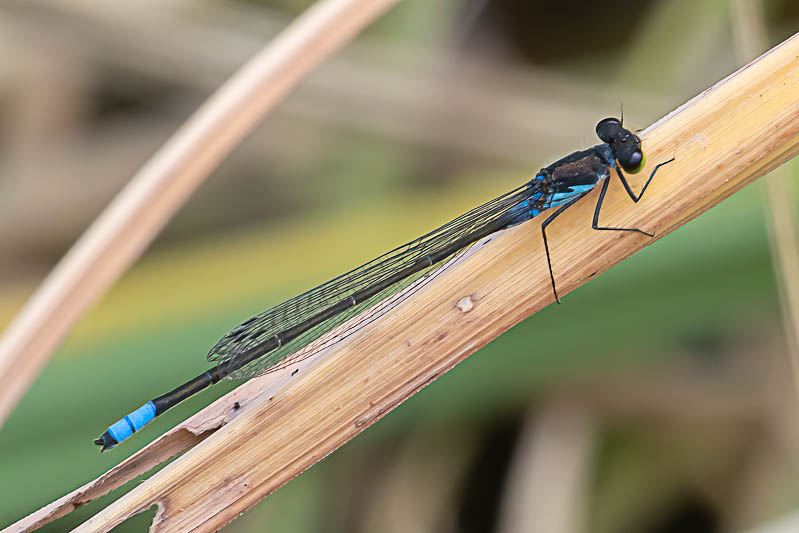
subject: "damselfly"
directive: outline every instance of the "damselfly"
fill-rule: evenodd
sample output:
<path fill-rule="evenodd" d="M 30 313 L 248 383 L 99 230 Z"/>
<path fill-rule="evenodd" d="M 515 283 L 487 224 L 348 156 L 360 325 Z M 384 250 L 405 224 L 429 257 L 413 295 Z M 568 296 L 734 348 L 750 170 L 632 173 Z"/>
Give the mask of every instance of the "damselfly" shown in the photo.
<path fill-rule="evenodd" d="M 619 119 L 607 118 L 597 123 L 596 132 L 603 143 L 582 151 L 577 151 L 544 168 L 529 182 L 460 216 L 444 225 L 353 270 L 247 320 L 225 335 L 208 353 L 207 360 L 217 363 L 213 368 L 169 392 L 149 402 L 111 426 L 94 442 L 105 450 L 116 446 L 157 416 L 189 397 L 224 378 L 245 379 L 282 368 L 318 353 L 382 315 L 424 283 L 452 259 L 480 240 L 496 232 L 532 219 L 550 208 L 558 207 L 541 225 L 548 269 L 555 301 L 560 302 L 552 269 L 546 230 L 555 219 L 602 182 L 593 217 L 592 228 L 598 230 L 636 232 L 652 237 L 651 233 L 635 228 L 604 227 L 599 225 L 600 212 L 608 187 L 611 170 L 615 170 L 627 194 L 635 203 L 640 200 L 659 168 L 674 159 L 657 164 L 637 196 L 633 192 L 622 171 L 635 174 L 644 168 L 645 160 L 640 138 L 625 128 Z"/>

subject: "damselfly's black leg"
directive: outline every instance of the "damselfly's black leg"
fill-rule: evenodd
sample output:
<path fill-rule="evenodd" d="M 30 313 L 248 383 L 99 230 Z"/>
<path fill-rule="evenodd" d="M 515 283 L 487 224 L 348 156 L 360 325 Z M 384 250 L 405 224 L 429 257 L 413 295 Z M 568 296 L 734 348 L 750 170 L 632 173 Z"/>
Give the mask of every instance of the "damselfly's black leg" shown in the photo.
<path fill-rule="evenodd" d="M 609 178 L 606 178 L 603 183 L 597 202 L 593 218 L 592 228 L 596 230 L 621 231 L 625 231 L 638 232 L 651 237 L 654 235 L 638 228 L 601 227 L 598 226 L 598 222 L 601 208 L 603 201 L 609 185 Z"/>
<path fill-rule="evenodd" d="M 541 226 L 546 255 L 551 283 L 556 302 L 559 304 L 561 303 L 557 293 L 554 276 L 552 268 L 551 261 L 546 232 L 546 227 L 558 216 L 588 193 L 585 193 L 570 201 L 559 208 L 543 222 Z"/>
<path fill-rule="evenodd" d="M 617 173 L 629 197 L 636 203 L 641 199 L 648 186 L 654 177 L 659 168 L 675 160 L 672 158 L 664 162 L 658 163 L 651 173 L 648 179 L 644 185 L 640 193 L 636 196 L 632 191 L 629 185 L 619 167 L 616 167 Z"/>

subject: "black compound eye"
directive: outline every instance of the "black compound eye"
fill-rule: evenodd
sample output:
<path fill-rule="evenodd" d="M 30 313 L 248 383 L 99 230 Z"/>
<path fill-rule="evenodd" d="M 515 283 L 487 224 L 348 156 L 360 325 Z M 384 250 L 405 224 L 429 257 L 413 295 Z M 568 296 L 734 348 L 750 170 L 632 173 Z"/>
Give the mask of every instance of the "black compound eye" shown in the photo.
<path fill-rule="evenodd" d="M 610 117 L 602 120 L 596 125 L 596 133 L 604 142 L 609 143 L 616 138 L 622 130 L 621 122 L 618 119 Z"/>
<path fill-rule="evenodd" d="M 645 157 L 642 151 L 636 150 L 628 157 L 626 161 L 622 162 L 623 169 L 630 173 L 635 173 L 639 172 L 643 169 L 645 162 Z"/>

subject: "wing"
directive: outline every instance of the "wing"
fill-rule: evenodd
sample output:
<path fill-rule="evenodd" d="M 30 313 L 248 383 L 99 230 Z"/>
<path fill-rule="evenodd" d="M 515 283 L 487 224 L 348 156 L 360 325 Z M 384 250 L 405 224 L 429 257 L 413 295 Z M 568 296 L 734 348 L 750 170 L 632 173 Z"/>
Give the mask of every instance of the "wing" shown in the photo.
<path fill-rule="evenodd" d="M 371 286 L 416 263 L 420 259 L 443 249 L 453 241 L 505 219 L 511 221 L 519 218 L 519 210 L 530 211 L 534 186 L 530 182 L 462 215 L 425 235 L 392 250 L 361 266 L 261 313 L 247 320 L 225 335 L 208 353 L 207 360 L 214 362 L 223 363 L 272 339 L 275 335 L 301 323 L 358 291 Z M 281 368 L 300 360 L 311 356 L 345 338 L 385 313 L 429 281 L 448 261 L 444 259 L 390 286 L 368 299 L 310 328 L 292 340 L 232 373 L 230 379 L 244 379 Z M 324 335 L 345 323 L 334 335 Z"/>

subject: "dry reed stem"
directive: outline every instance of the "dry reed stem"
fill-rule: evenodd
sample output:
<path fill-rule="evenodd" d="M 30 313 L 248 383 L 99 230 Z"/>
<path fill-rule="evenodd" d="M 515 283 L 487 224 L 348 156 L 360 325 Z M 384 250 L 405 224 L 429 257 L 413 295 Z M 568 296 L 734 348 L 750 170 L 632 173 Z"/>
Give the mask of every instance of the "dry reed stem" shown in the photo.
<path fill-rule="evenodd" d="M 2 424 L 65 335 L 83 314 L 126 270 L 203 180 L 284 97 L 314 68 L 398 0 L 320 0 L 227 81 L 132 179 L 58 264 L 0 337 L 0 425 Z"/>
<path fill-rule="evenodd" d="M 540 218 L 504 232 L 466 260 L 449 269 L 386 316 L 337 346 L 328 356 L 280 388 L 254 398 L 238 416 L 155 475 L 83 524 L 76 531 L 105 531 L 155 504 L 159 507 L 153 531 L 212 531 L 220 528 L 365 429 L 444 372 L 506 330 L 552 301 L 539 230 Z M 799 33 L 680 108 L 642 133 L 651 166 L 674 155 L 677 159 L 661 171 L 644 200 L 634 207 L 615 181 L 602 213 L 604 224 L 647 227 L 662 237 L 799 152 Z M 563 295 L 654 241 L 643 236 L 594 231 L 589 227 L 596 191 L 552 225 L 553 262 Z M 471 306 L 457 305 L 468 297 Z"/>
<path fill-rule="evenodd" d="M 795 202 L 796 196 L 790 169 L 785 166 L 774 171 L 763 181 L 764 199 L 772 264 L 779 291 L 783 322 L 788 343 L 789 355 L 792 366 L 795 390 L 799 393 L 799 251 L 797 243 L 797 216 Z M 750 59 L 767 46 L 763 1 L 732 0 L 734 28 L 738 47 L 738 56 L 743 60 Z"/>

